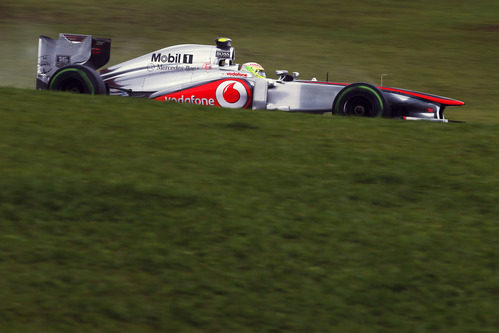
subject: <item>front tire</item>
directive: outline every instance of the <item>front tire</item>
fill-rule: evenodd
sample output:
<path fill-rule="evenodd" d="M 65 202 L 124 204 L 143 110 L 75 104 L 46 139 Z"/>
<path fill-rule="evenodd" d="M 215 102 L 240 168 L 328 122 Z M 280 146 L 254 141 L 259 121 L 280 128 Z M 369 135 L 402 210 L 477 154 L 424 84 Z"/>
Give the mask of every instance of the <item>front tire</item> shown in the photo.
<path fill-rule="evenodd" d="M 107 90 L 105 84 L 99 74 L 93 69 L 87 66 L 79 65 L 70 65 L 60 69 L 54 74 L 50 80 L 48 87 L 49 90 L 64 91 L 76 93 L 96 95 L 101 94 L 106 94 Z"/>
<path fill-rule="evenodd" d="M 348 116 L 373 117 L 390 117 L 390 108 L 383 95 L 376 87 L 366 83 L 354 83 L 342 89 L 335 98 L 332 109 L 333 114 Z"/>

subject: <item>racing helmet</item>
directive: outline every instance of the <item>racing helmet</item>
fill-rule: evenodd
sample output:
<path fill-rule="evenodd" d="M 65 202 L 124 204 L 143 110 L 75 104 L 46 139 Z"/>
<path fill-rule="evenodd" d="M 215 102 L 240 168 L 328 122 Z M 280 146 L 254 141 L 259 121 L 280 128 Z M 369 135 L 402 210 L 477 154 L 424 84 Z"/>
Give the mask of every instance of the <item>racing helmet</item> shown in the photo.
<path fill-rule="evenodd" d="M 266 74 L 263 67 L 260 64 L 252 62 L 247 62 L 249 63 L 246 63 L 241 66 L 241 70 L 243 70 L 251 73 L 257 77 L 260 78 L 265 78 L 266 76 Z"/>

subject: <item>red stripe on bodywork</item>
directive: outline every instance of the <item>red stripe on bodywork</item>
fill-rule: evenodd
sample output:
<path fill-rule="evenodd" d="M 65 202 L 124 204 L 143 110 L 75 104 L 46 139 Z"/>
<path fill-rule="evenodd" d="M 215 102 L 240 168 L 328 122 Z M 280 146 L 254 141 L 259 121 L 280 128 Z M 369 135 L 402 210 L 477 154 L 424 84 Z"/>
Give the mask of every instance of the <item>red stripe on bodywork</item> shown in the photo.
<path fill-rule="evenodd" d="M 382 87 L 377 88 L 385 91 L 403 94 L 420 98 L 437 103 L 448 106 L 461 106 L 465 104 L 465 103 L 461 101 L 443 97 L 407 90 L 394 88 Z M 348 83 L 325 82 L 317 81 L 299 81 L 302 82 L 318 84 L 324 84 L 344 86 L 348 86 Z"/>
<path fill-rule="evenodd" d="M 426 94 L 422 93 L 399 89 L 393 88 L 381 87 L 377 87 L 380 89 L 386 91 L 393 92 L 416 97 L 420 98 L 448 106 L 461 106 L 465 104 L 465 103 L 461 101 L 443 97 L 431 95 Z"/>

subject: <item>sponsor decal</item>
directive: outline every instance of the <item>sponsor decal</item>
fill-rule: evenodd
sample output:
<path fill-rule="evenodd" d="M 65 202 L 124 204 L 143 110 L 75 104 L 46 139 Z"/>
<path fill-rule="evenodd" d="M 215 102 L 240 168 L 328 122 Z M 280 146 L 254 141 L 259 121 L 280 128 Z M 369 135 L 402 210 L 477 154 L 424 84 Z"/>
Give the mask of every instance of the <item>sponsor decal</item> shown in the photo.
<path fill-rule="evenodd" d="M 154 63 L 177 63 L 192 64 L 193 62 L 193 55 L 191 54 L 169 54 L 153 53 L 151 57 L 151 62 Z"/>
<path fill-rule="evenodd" d="M 179 64 L 158 64 L 152 63 L 148 65 L 147 69 L 149 72 L 160 71 L 186 71 L 198 69 L 198 67 Z"/>
<path fill-rule="evenodd" d="M 182 103 L 186 103 L 202 105 L 207 105 L 214 106 L 216 101 L 212 98 L 207 98 L 205 97 L 201 98 L 194 95 L 188 96 L 187 95 L 183 94 L 178 97 L 171 97 L 165 96 L 164 101 L 168 101 Z"/>
<path fill-rule="evenodd" d="M 251 103 L 251 99 L 252 95 L 250 86 L 247 82 L 239 79 L 226 79 L 212 82 L 198 86 L 176 92 L 157 97 L 155 100 L 162 101 L 171 101 L 181 103 L 187 103 L 203 105 L 218 106 L 229 108 L 247 108 Z"/>
<path fill-rule="evenodd" d="M 70 64 L 70 56 L 66 55 L 56 55 L 56 65 L 59 69 L 60 68 Z"/>
<path fill-rule="evenodd" d="M 216 57 L 219 58 L 230 58 L 230 51 L 217 50 L 216 53 Z"/>
<path fill-rule="evenodd" d="M 248 74 L 244 73 L 232 72 L 228 73 L 226 73 L 226 76 L 243 77 L 248 77 Z"/>
<path fill-rule="evenodd" d="M 49 59 L 49 56 L 47 55 L 43 55 L 38 58 L 38 62 L 37 66 L 38 70 L 37 71 L 39 75 L 44 75 L 48 73 L 52 70 L 52 67 L 48 59 Z"/>
<path fill-rule="evenodd" d="M 216 98 L 220 106 L 228 108 L 239 108 L 246 107 L 249 101 L 249 90 L 247 85 L 244 81 L 234 80 L 226 80 L 219 85 L 216 90 Z"/>

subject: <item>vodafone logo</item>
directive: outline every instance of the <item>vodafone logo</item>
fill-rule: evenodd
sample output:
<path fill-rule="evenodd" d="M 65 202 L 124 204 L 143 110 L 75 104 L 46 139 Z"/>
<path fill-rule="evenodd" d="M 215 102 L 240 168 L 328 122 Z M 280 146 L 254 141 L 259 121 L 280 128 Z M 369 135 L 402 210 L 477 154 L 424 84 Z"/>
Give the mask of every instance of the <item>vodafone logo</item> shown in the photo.
<path fill-rule="evenodd" d="M 221 83 L 217 88 L 215 93 L 218 104 L 223 107 L 230 108 L 242 108 L 247 106 L 249 98 L 248 88 L 239 81 L 233 80 L 226 80 Z"/>
<path fill-rule="evenodd" d="M 250 106 L 252 99 L 252 93 L 251 86 L 244 80 L 237 78 L 232 79 L 226 79 L 214 81 L 184 89 L 156 97 L 153 99 L 160 101 L 169 101 L 181 103 L 188 103 L 202 105 L 219 106 L 227 108 L 246 108 Z"/>

